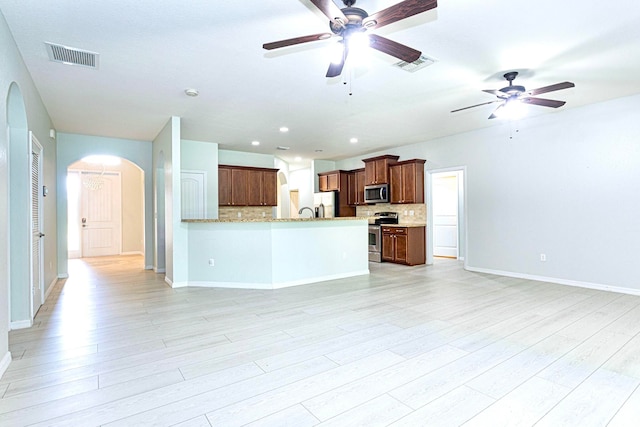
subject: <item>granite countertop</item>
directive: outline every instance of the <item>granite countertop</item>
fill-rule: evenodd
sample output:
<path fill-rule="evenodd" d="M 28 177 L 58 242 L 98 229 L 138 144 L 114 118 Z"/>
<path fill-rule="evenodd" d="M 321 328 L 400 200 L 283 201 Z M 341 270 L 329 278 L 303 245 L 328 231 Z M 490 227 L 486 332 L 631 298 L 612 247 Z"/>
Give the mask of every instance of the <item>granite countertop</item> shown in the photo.
<path fill-rule="evenodd" d="M 336 217 L 334 218 L 254 218 L 252 219 L 248 218 L 226 219 L 183 219 L 182 222 L 193 223 L 253 223 L 276 222 L 308 222 L 329 221 L 352 220 L 368 220 L 364 217 Z"/>

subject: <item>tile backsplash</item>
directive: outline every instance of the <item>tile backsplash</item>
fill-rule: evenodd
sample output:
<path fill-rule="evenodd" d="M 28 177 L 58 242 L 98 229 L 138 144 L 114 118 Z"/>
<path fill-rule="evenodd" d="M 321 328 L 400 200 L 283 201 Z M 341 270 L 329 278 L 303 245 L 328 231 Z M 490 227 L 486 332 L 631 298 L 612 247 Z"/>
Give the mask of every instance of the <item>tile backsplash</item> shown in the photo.
<path fill-rule="evenodd" d="M 399 224 L 413 224 L 426 225 L 427 219 L 426 204 L 374 204 L 376 205 L 356 206 L 356 216 L 361 217 L 371 217 L 377 212 L 394 212 L 398 213 Z"/>
<path fill-rule="evenodd" d="M 274 208 L 270 207 L 262 207 L 258 206 L 254 207 L 237 207 L 219 206 L 218 219 L 230 220 L 233 219 L 256 219 L 267 218 L 271 219 L 274 218 Z"/>

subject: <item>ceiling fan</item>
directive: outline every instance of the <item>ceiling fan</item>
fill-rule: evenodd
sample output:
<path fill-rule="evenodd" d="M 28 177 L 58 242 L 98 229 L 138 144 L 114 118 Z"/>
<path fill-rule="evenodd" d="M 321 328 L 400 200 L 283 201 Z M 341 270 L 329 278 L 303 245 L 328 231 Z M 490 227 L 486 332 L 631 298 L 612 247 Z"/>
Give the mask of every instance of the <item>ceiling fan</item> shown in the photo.
<path fill-rule="evenodd" d="M 329 25 L 331 33 L 322 33 L 262 44 L 264 49 L 269 50 L 330 38 L 334 35 L 341 37 L 342 54 L 338 61 L 329 66 L 326 77 L 334 77 L 340 75 L 347 59 L 349 48 L 349 40 L 353 37 L 364 33 L 368 30 L 376 29 L 437 7 L 437 0 L 406 0 L 371 15 L 364 10 L 353 6 L 357 0 L 341 0 L 346 7 L 341 9 L 331 0 L 310 0 L 330 20 Z M 368 34 L 370 47 L 409 63 L 417 60 L 422 52 L 375 34 Z"/>
<path fill-rule="evenodd" d="M 498 117 L 507 110 L 523 104 L 532 104 L 546 107 L 557 108 L 562 106 L 567 102 L 541 98 L 536 98 L 532 96 L 550 92 L 575 87 L 575 84 L 567 81 L 527 91 L 524 86 L 517 85 L 513 85 L 513 81 L 517 76 L 519 72 L 514 71 L 505 73 L 503 77 L 508 81 L 509 85 L 503 88 L 496 90 L 482 90 L 497 96 L 497 100 L 491 101 L 462 108 L 451 111 L 452 113 L 484 105 L 500 102 L 501 103 L 488 118 L 491 119 Z"/>

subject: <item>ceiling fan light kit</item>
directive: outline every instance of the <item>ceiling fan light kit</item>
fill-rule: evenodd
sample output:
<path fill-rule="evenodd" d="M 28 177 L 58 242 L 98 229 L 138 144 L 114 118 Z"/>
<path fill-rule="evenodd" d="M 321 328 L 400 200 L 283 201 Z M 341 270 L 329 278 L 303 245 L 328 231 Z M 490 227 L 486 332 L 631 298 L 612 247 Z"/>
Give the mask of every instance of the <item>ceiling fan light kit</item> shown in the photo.
<path fill-rule="evenodd" d="M 361 34 L 367 34 L 369 39 L 369 47 L 409 63 L 416 61 L 420 58 L 421 52 L 376 34 L 368 34 L 369 30 L 374 30 L 417 14 L 433 9 L 437 7 L 437 0 L 406 0 L 370 15 L 364 10 L 353 6 L 357 0 L 342 0 L 345 7 L 341 9 L 331 0 L 311 0 L 312 4 L 318 8 L 329 20 L 329 26 L 331 33 L 323 33 L 299 37 L 263 44 L 263 49 L 270 50 L 325 39 L 334 35 L 341 38 L 342 54 L 336 61 L 331 63 L 325 77 L 335 77 L 341 74 L 351 48 L 349 41 Z"/>

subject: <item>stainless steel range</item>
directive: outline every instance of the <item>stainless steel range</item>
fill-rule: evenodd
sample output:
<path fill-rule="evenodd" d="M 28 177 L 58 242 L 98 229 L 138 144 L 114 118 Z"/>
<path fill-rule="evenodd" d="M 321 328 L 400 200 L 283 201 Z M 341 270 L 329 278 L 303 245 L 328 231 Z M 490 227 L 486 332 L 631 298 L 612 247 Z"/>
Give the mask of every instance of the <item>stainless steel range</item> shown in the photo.
<path fill-rule="evenodd" d="M 398 214 L 394 212 L 377 212 L 372 219 L 369 220 L 368 240 L 369 244 L 369 261 L 378 262 L 382 262 L 382 243 L 381 224 L 398 224 Z"/>

